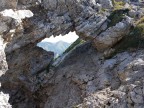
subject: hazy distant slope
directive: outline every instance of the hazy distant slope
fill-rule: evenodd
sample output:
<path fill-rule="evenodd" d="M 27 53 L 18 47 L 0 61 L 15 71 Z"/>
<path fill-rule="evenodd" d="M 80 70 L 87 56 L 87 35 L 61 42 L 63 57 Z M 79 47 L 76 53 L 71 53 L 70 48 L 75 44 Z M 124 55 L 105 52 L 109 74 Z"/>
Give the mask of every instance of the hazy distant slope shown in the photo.
<path fill-rule="evenodd" d="M 40 47 L 41 47 L 47 51 L 52 51 L 56 54 L 54 55 L 57 56 L 63 53 L 71 44 L 72 43 L 68 43 L 63 41 L 59 41 L 55 43 L 47 42 L 41 42 L 36 45 Z"/>

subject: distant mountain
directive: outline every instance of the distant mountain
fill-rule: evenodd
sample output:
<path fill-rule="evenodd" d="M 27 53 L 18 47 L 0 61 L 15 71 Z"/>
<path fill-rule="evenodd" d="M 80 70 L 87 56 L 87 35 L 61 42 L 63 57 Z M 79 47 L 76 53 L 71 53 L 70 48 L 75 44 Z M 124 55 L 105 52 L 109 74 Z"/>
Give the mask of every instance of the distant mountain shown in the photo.
<path fill-rule="evenodd" d="M 41 42 L 36 45 L 40 47 L 41 47 L 47 51 L 53 51 L 55 53 L 55 57 L 57 57 L 63 53 L 71 44 L 72 43 L 68 43 L 63 41 L 59 41 L 55 43 L 47 42 Z"/>

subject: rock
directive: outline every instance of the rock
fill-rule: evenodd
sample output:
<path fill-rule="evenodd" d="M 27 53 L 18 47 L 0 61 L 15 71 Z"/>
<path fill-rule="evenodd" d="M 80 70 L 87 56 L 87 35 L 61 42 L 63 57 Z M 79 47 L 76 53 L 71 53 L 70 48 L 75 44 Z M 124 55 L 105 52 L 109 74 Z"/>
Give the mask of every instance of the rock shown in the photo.
<path fill-rule="evenodd" d="M 4 1 L 6 0 L 0 0 L 1 4 L 0 5 L 0 11 L 4 10 L 5 9 L 12 9 L 10 8 L 15 9 L 16 9 L 17 5 L 17 0 L 10 0 Z"/>
<path fill-rule="evenodd" d="M 139 95 L 138 95 L 134 92 L 129 93 L 131 94 L 131 98 L 133 102 L 139 104 L 139 103 L 143 103 L 143 96 Z"/>
<path fill-rule="evenodd" d="M 8 69 L 8 65 L 6 61 L 6 56 L 4 50 L 5 46 L 3 41 L 4 41 L 1 36 L 0 34 L 0 76 L 1 76 L 6 73 Z M 12 108 L 12 107 L 8 101 L 9 101 L 9 94 L 6 94 L 1 91 L 0 92 L 0 107 L 3 108 Z M 0 89 L 1 87 L 1 82 L 0 84 Z"/>
<path fill-rule="evenodd" d="M 129 16 L 133 18 L 137 17 L 136 16 L 136 11 L 132 10 L 129 11 Z"/>
<path fill-rule="evenodd" d="M 18 3 L 25 5 L 35 2 L 38 2 L 38 0 L 18 0 Z"/>
<path fill-rule="evenodd" d="M 7 62 L 9 66 L 9 70 L 8 71 L 3 77 L 8 77 L 12 75 L 13 77 L 10 78 L 9 81 L 4 81 L 5 83 L 7 82 L 12 83 L 12 81 L 14 85 L 16 80 L 20 82 L 26 83 L 30 83 L 28 84 L 25 84 L 29 87 L 26 89 L 30 89 L 31 92 L 32 90 L 32 89 L 34 81 L 34 76 L 39 74 L 40 73 L 44 71 L 42 70 L 46 70 L 52 61 L 54 57 L 54 53 L 45 51 L 41 48 L 37 47 L 30 47 L 34 45 L 31 45 L 27 46 L 22 49 L 17 50 L 14 52 L 10 54 L 7 54 Z M 17 62 L 21 62 L 20 64 Z M 15 71 L 15 73 L 12 72 Z M 27 85 L 31 85 L 29 86 Z M 17 84 L 18 82 L 16 83 Z"/>
<path fill-rule="evenodd" d="M 8 26 L 3 22 L 0 22 L 0 33 L 6 32 L 8 30 Z"/>
<path fill-rule="evenodd" d="M 126 37 L 127 32 L 128 34 L 131 26 L 131 19 L 127 17 L 125 21 L 124 19 L 123 21 L 116 24 L 115 26 L 111 27 L 105 31 L 100 34 L 99 36 L 94 39 L 94 43 L 96 47 L 99 51 L 103 51 L 111 47 L 116 43 L 121 40 L 125 35 Z"/>
<path fill-rule="evenodd" d="M 143 105 L 136 104 L 135 106 L 134 104 L 134 108 L 143 108 Z"/>
<path fill-rule="evenodd" d="M 143 95 L 142 88 L 138 87 L 134 88 L 135 93 L 140 94 L 138 95 Z"/>
<path fill-rule="evenodd" d="M 7 94 L 2 93 L 4 92 L 0 92 L 0 107 L 3 108 L 11 108 L 13 107 L 9 104 L 8 100 L 9 102 L 9 95 Z"/>
<path fill-rule="evenodd" d="M 130 10 L 129 12 L 129 16 L 133 18 L 135 18 L 137 14 L 135 10 Z"/>
<path fill-rule="evenodd" d="M 8 1 L 1 1 L 0 24 L 0 80 L 2 92 L 0 94 L 0 104 L 6 103 L 7 107 L 11 107 L 8 101 L 10 97 L 9 101 L 13 107 L 24 108 L 70 108 L 74 107 L 83 108 L 87 107 L 88 108 L 119 108 L 136 107 L 140 107 L 144 104 L 143 97 L 144 93 L 143 93 L 144 71 L 143 67 L 144 63 L 143 49 L 140 49 L 135 52 L 125 50 L 116 54 L 112 48 L 122 40 L 130 31 L 130 29 L 136 20 L 129 17 L 135 16 L 133 12 L 138 13 L 141 18 L 143 14 L 142 9 L 132 4 L 127 5 L 127 7 L 132 6 L 133 11 L 131 11 L 127 14 L 128 9 L 115 10 L 116 14 L 116 19 L 109 18 L 113 15 L 113 6 L 111 0 L 41 0 L 21 0 L 12 2 Z M 64 35 L 71 31 L 74 31 L 78 34 L 80 38 L 89 41 L 76 47 L 68 53 L 57 63 L 51 67 L 51 63 L 54 56 L 52 52 L 47 52 L 42 49 L 37 47 L 36 44 L 46 37 L 50 37 L 51 35 L 56 36 L 61 34 Z M 6 91 L 10 96 L 4 94 Z"/>
<path fill-rule="evenodd" d="M 107 0 L 103 1 L 104 0 L 100 0 L 100 4 L 102 4 L 102 7 L 106 9 L 109 9 L 113 7 L 112 1 L 111 0 Z"/>
<path fill-rule="evenodd" d="M 115 50 L 111 48 L 112 49 L 109 49 L 105 51 L 104 52 L 104 56 L 105 58 L 109 58 L 114 54 Z"/>
<path fill-rule="evenodd" d="M 10 17 L 14 19 L 19 20 L 32 17 L 33 15 L 33 13 L 29 10 L 22 10 L 14 11 L 11 9 L 7 10 L 5 10 L 1 12 L 0 13 L 2 16 L 6 17 Z"/>
<path fill-rule="evenodd" d="M 92 1 L 87 2 L 85 1 L 78 2 L 78 0 L 74 5 L 72 1 L 68 1 L 66 2 L 61 0 L 59 1 L 54 1 L 48 0 L 43 2 L 45 8 L 50 10 L 46 15 L 44 9 L 40 11 L 41 7 L 37 6 L 33 7 L 32 11 L 26 9 L 13 11 L 12 9 L 2 11 L 1 14 L 4 20 L 8 17 L 12 19 L 14 19 L 12 23 L 12 28 L 7 28 L 8 23 L 2 23 L 3 29 L 1 30 L 6 31 L 7 34 L 3 37 L 7 40 L 11 40 L 13 35 L 16 39 L 8 44 L 7 45 L 6 52 L 10 53 L 12 51 L 16 50 L 21 47 L 22 47 L 31 43 L 35 43 L 45 38 L 45 37 L 49 37 L 52 35 L 56 36 L 57 35 L 62 34 L 62 35 L 66 34 L 74 29 L 75 29 L 77 34 L 82 38 L 88 40 L 95 38 L 97 34 L 101 33 L 101 31 L 105 31 L 108 27 L 107 26 L 108 21 L 107 23 L 106 19 L 107 19 L 106 15 L 102 14 L 96 14 L 100 8 L 96 6 L 96 2 Z M 12 34 L 8 31 L 12 31 L 13 29 L 17 29 Z M 55 4 L 60 4 L 56 7 L 55 8 Z M 107 46 L 111 46 L 118 41 L 112 43 L 112 45 Z M 121 26 L 122 24 L 118 23 L 120 24 L 116 26 Z M 88 6 L 86 6 L 86 3 L 88 3 Z M 40 17 L 39 14 L 43 14 Z M 107 32 L 113 32 L 107 30 Z M 73 8 L 72 11 L 71 10 L 70 12 L 71 8 Z M 46 18 L 48 20 L 43 20 Z M 125 23 L 129 20 L 125 20 L 127 21 L 123 23 Z M 122 37 L 118 39 L 119 41 Z M 20 47 L 15 47 L 15 46 L 19 46 Z M 119 28 L 117 29 L 121 29 L 123 28 Z M 52 3 L 53 5 L 49 4 Z M 75 24 L 75 26 L 72 25 Z M 102 36 L 97 36 L 100 37 Z"/>
<path fill-rule="evenodd" d="M 2 37 L 0 35 L 0 76 L 1 76 L 6 73 L 7 69 L 8 71 L 8 66 L 6 60 L 6 56 L 4 51 L 5 45 L 4 45 Z"/>

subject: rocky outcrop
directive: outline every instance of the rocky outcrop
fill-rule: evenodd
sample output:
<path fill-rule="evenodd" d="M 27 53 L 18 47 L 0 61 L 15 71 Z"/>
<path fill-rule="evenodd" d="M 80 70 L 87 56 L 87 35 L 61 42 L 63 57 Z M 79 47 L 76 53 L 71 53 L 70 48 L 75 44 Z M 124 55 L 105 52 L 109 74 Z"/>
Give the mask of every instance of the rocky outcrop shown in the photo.
<path fill-rule="evenodd" d="M 130 33 L 132 27 L 135 27 L 133 21 L 138 18 L 133 19 L 129 17 L 136 16 L 127 9 L 122 9 L 111 12 L 113 5 L 111 0 L 41 0 L 21 0 L 10 2 L 12 0 L 5 1 L 1 0 L 2 2 L 0 10 L 0 71 L 2 76 L 0 77 L 1 87 L 1 92 L 0 96 L 4 101 L 0 101 L 4 107 L 11 107 L 10 104 L 14 107 L 23 108 L 69 108 L 76 107 L 80 108 L 113 107 L 135 108 L 142 107 L 144 103 L 143 98 L 143 49 L 139 50 L 136 52 L 125 52 L 117 54 L 108 60 L 103 57 L 103 51 L 108 50 L 119 42 Z M 47 52 L 42 49 L 37 47 L 36 44 L 46 37 L 50 37 L 52 35 L 56 36 L 61 34 L 64 35 L 72 31 L 74 31 L 78 34 L 80 38 L 89 42 L 87 42 L 69 52 L 57 67 L 50 67 L 54 54 L 51 52 Z M 10 96 L 9 103 L 8 102 L 8 95 L 2 92 L 7 92 Z M 139 18 L 143 16 L 143 12 L 141 11 Z M 15 8 L 15 10 L 11 9 Z"/>
<path fill-rule="evenodd" d="M 12 76 L 14 77 L 9 78 L 8 82 L 16 82 L 16 83 L 22 81 L 24 83 L 33 83 L 31 84 L 24 84 L 28 86 L 28 90 L 30 87 L 32 91 L 33 89 L 33 88 L 32 84 L 36 82 L 32 81 L 33 77 L 38 74 L 44 71 L 49 65 L 52 61 L 54 57 L 54 53 L 52 52 L 48 52 L 42 49 L 43 48 L 35 47 L 31 47 L 34 45 L 30 45 L 28 46 L 22 48 L 24 49 L 20 49 L 13 52 L 10 53 L 12 54 L 7 54 L 7 61 L 9 68 L 9 69 L 6 74 L 8 73 L 11 76 L 5 75 L 9 77 Z M 14 83 L 12 84 L 16 85 Z M 5 77 L 4 79 L 6 79 Z M 6 80 L 5 82 L 7 82 Z M 18 64 L 19 63 L 21 64 Z"/>
<path fill-rule="evenodd" d="M 6 60 L 6 56 L 4 50 L 5 46 L 4 45 L 3 40 L 4 39 L 0 38 L 0 75 L 4 74 L 8 69 L 8 66 Z"/>
<path fill-rule="evenodd" d="M 48 77 L 51 77 L 51 73 L 49 76 L 46 76 L 49 71 L 49 67 L 54 57 L 54 53 L 52 52 L 48 52 L 39 47 L 35 47 L 32 45 L 28 45 L 30 46 L 23 47 L 23 49 L 19 49 L 6 55 L 7 61 L 9 68 L 4 75 L 2 75 L 0 79 L 1 81 L 2 88 L 5 89 L 9 90 L 10 87 L 11 89 L 11 90 L 6 92 L 10 94 L 10 102 L 13 106 L 14 107 L 21 107 L 20 103 L 23 104 L 24 104 L 24 108 L 27 107 L 35 107 L 35 103 L 34 99 L 38 97 L 36 95 L 35 98 L 33 93 L 40 89 L 41 85 L 39 85 L 40 81 L 48 80 Z M 29 104 L 28 105 L 28 106 L 25 105 Z M 19 103 L 18 105 L 16 104 Z M 40 78 L 42 79 L 39 79 Z M 31 103 L 33 104 L 30 104 Z"/>
<path fill-rule="evenodd" d="M 143 106 L 143 92 L 142 94 L 143 86 L 143 79 L 142 68 L 143 58 L 140 57 L 143 51 L 139 51 L 136 53 L 122 53 L 117 55 L 113 58 L 105 61 L 103 66 L 100 67 L 102 67 L 98 73 L 100 72 L 99 79 L 98 77 L 100 86 L 102 86 L 103 90 L 97 91 L 85 98 L 83 102 L 79 107 L 88 107 L 92 108 L 97 107 L 112 107 L 116 108 L 118 107 L 122 107 L 127 108 L 125 107 L 132 108 L 130 107 L 138 108 Z M 139 69 L 137 68 L 135 71 L 134 67 L 137 67 L 138 65 Z M 99 86 L 95 86 L 95 87 L 99 88 Z M 108 87 L 106 90 L 105 87 L 108 86 Z M 109 71 L 106 69 L 110 69 L 110 71 Z M 136 71 L 136 75 L 134 75 L 135 73 Z M 92 81 L 91 84 L 93 84 Z M 122 59 L 122 63 L 121 61 Z"/>
<path fill-rule="evenodd" d="M 18 0 L 6 0 L 8 1 L 4 0 L 0 0 L 1 4 L 0 5 L 0 11 L 4 10 L 5 9 L 15 9 L 17 6 Z"/>
<path fill-rule="evenodd" d="M 10 10 L 5 10 L 1 12 L 2 28 L 4 29 L 2 29 L 4 33 L 3 37 L 8 43 L 6 48 L 6 52 L 8 53 L 32 43 L 35 44 L 39 41 L 40 41 L 46 37 L 50 37 L 52 35 L 56 36 L 61 34 L 64 35 L 71 31 L 75 31 L 80 37 L 86 40 L 95 40 L 97 44 L 94 46 L 99 50 L 104 50 L 109 48 L 122 39 L 123 35 L 124 35 L 128 32 L 131 26 L 131 21 L 129 21 L 133 19 L 128 18 L 128 16 L 124 18 L 123 17 L 124 21 L 120 21 L 115 23 L 112 27 L 108 24 L 112 22 L 108 18 L 109 13 L 101 10 L 103 6 L 100 5 L 105 5 L 105 8 L 109 9 L 110 6 L 106 6 L 111 4 L 111 1 L 109 0 L 103 4 L 105 2 L 99 1 L 100 2 L 88 1 L 76 1 L 76 3 L 73 1 L 68 1 L 70 0 L 64 1 L 60 0 L 60 1 L 45 0 L 39 4 L 30 7 L 26 7 L 26 9 L 16 11 Z M 109 40 L 104 39 L 102 40 L 103 35 L 107 34 L 113 32 L 113 36 L 109 37 L 108 34 L 105 38 L 109 38 Z M 31 3 L 38 3 L 35 1 L 31 1 Z M 122 35 L 120 31 L 125 31 Z M 20 2 L 18 6 L 21 6 Z M 7 20 L 3 23 L 4 21 L 2 20 Z M 103 45 L 98 45 L 100 43 Z M 9 25 L 11 25 L 10 29 Z"/>
<path fill-rule="evenodd" d="M 13 107 L 9 104 L 8 100 L 9 102 L 9 94 L 5 94 L 2 92 L 0 92 L 0 107 L 3 108 L 11 108 Z"/>
<path fill-rule="evenodd" d="M 120 107 L 127 108 L 125 107 L 132 108 L 132 107 L 137 108 L 142 107 L 144 103 L 143 100 L 143 59 L 144 61 L 143 54 L 143 50 L 139 50 L 136 52 L 125 52 L 115 55 L 113 58 L 105 60 L 102 58 L 102 54 L 96 51 L 95 50 L 90 44 L 86 43 L 85 45 L 80 46 L 73 50 L 70 54 L 55 71 L 55 73 L 51 80 L 49 80 L 49 83 L 47 87 L 43 92 L 48 95 L 47 96 L 46 102 L 44 108 L 56 107 L 62 106 L 66 108 L 71 108 L 75 107 L 82 108 L 93 108 L 100 107 L 104 108 L 105 107 L 109 108 L 113 107 L 116 108 Z"/>
<path fill-rule="evenodd" d="M 112 0 L 107 0 L 103 1 L 105 0 L 100 0 L 100 3 L 104 9 L 111 9 L 113 7 Z"/>
<path fill-rule="evenodd" d="M 0 36 L 0 76 L 1 76 L 6 73 L 7 69 L 8 71 L 8 66 L 6 60 L 6 56 L 4 50 L 5 46 L 3 42 L 3 40 Z M 1 90 L 0 92 L 0 107 L 3 108 L 11 108 L 11 106 L 8 101 L 9 99 L 9 94 L 3 93 Z M 1 88 L 1 84 L 0 82 L 0 86 Z"/>
<path fill-rule="evenodd" d="M 95 40 L 94 38 L 94 42 L 96 47 L 99 51 L 103 51 L 109 48 L 110 48 L 125 36 L 130 32 L 130 28 L 132 23 L 131 24 L 131 19 L 127 17 L 126 19 L 116 24 L 115 26 L 111 27 L 105 31 L 100 34 Z"/>
<path fill-rule="evenodd" d="M 44 6 L 43 10 L 39 5 L 35 5 L 35 6 L 31 8 L 30 7 L 31 11 L 27 10 L 19 10 L 14 12 L 13 10 L 6 10 L 1 12 L 2 20 L 9 18 L 9 20 L 12 20 L 12 22 L 8 21 L 4 25 L 2 22 L 3 30 L 5 26 L 6 28 L 5 29 L 6 35 L 2 36 L 4 37 L 2 38 L 9 39 L 13 37 L 15 38 L 12 40 L 8 40 L 10 41 L 6 48 L 6 52 L 10 52 L 31 43 L 36 43 L 46 37 L 53 35 L 55 36 L 61 34 L 63 35 L 75 30 L 78 35 L 82 38 L 87 40 L 93 40 L 95 37 L 97 41 L 98 39 L 97 38 L 102 37 L 103 34 L 100 35 L 101 32 L 106 30 L 109 28 L 108 25 L 108 21 L 106 21 L 107 17 L 106 18 L 107 13 L 99 14 L 98 15 L 99 9 L 98 3 L 97 5 L 96 2 L 88 1 L 90 2 L 83 1 L 75 3 L 72 1 L 62 2 L 64 1 L 46 1 L 44 0 L 41 5 L 45 5 Z M 108 42 L 111 44 L 118 42 L 116 41 L 122 39 L 118 36 L 121 34 L 115 33 L 119 39 L 109 40 L 115 42 Z M 10 28 L 6 27 L 12 23 L 12 27 Z M 126 28 L 126 31 L 130 28 L 128 24 Z M 127 20 L 126 19 L 124 23 L 129 23 L 131 23 Z M 123 27 L 118 29 L 123 31 Z M 29 18 L 30 19 L 22 20 L 25 18 Z M 107 46 L 106 42 L 104 42 L 104 45 Z M 100 47 L 96 45 L 97 49 Z M 113 45 L 108 45 L 110 47 Z"/>

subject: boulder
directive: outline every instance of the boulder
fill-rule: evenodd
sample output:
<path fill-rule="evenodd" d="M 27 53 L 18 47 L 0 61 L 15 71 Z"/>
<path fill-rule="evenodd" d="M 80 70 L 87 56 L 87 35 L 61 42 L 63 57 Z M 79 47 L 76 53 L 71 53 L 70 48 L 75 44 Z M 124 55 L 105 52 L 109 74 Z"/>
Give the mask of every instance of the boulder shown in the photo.
<path fill-rule="evenodd" d="M 126 18 L 126 19 L 118 23 L 114 26 L 109 28 L 103 32 L 94 39 L 94 45 L 96 46 L 97 50 L 102 51 L 106 50 L 106 49 L 110 48 L 119 41 L 125 36 L 129 33 L 131 26 L 132 22 L 131 18 L 127 17 Z"/>

